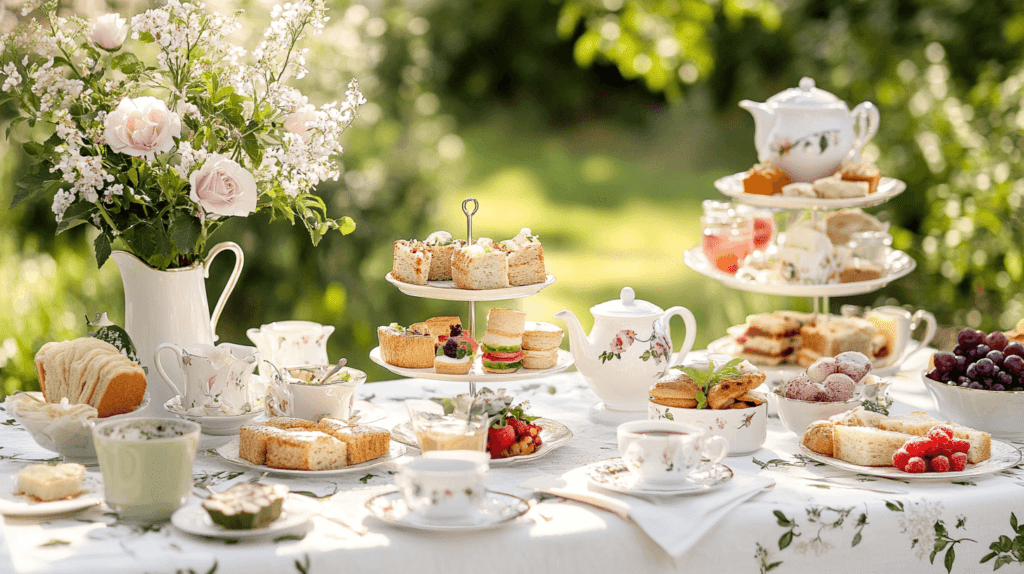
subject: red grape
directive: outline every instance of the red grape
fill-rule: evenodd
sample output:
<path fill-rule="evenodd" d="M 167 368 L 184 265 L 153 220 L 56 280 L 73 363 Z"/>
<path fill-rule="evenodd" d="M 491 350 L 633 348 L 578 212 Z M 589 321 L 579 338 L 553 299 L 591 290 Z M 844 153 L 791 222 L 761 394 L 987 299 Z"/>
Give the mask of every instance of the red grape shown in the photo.
<path fill-rule="evenodd" d="M 985 355 L 990 360 L 997 366 L 1001 366 L 1004 361 L 1004 354 L 998 350 L 994 349 Z"/>
<path fill-rule="evenodd" d="M 1005 357 L 1003 365 L 1005 370 L 1019 377 L 1024 377 L 1024 358 L 1017 355 L 1010 355 Z"/>
<path fill-rule="evenodd" d="M 935 354 L 933 358 L 936 370 L 945 373 L 951 372 L 956 368 L 957 364 L 956 356 L 951 353 L 943 351 L 940 351 Z"/>
<path fill-rule="evenodd" d="M 1003 350 L 1004 355 L 1008 356 L 1011 355 L 1019 356 L 1024 358 L 1024 345 L 1018 342 L 1014 342 L 1007 345 Z"/>
<path fill-rule="evenodd" d="M 994 331 L 985 337 L 985 344 L 989 346 L 991 349 L 1002 350 L 1008 345 L 1009 341 L 1006 335 L 1001 331 Z"/>
<path fill-rule="evenodd" d="M 969 328 L 965 328 L 958 333 L 958 343 L 965 348 L 975 347 L 983 342 L 985 335 L 979 331 Z"/>

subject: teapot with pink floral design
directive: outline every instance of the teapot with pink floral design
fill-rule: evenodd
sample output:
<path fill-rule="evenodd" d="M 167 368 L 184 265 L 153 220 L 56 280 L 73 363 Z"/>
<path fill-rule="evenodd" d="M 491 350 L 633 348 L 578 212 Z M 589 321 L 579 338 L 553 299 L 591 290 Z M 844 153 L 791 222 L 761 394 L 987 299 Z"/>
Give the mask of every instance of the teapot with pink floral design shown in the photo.
<path fill-rule="evenodd" d="M 648 390 L 673 364 L 679 364 L 692 347 L 696 336 L 695 318 L 688 309 L 678 306 L 665 310 L 650 302 L 636 299 L 633 288 L 623 287 L 618 300 L 607 301 L 590 308 L 595 322 L 589 337 L 574 313 L 564 310 L 554 315 L 566 323 L 576 367 L 603 404 L 596 407 L 614 411 L 647 412 Z M 669 324 L 670 318 L 676 315 L 683 317 L 685 328 L 685 340 L 679 352 L 673 355 Z"/>

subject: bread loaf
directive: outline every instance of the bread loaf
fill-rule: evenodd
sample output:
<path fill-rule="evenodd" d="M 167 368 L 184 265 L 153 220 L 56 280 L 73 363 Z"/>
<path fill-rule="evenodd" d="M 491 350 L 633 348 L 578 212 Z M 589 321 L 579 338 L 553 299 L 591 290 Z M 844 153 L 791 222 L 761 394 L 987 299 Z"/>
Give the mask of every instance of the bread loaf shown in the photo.
<path fill-rule="evenodd" d="M 146 376 L 141 367 L 126 357 L 114 346 L 104 341 L 87 337 L 59 343 L 47 343 L 35 355 L 35 364 L 45 401 L 55 403 L 66 397 L 71 404 L 87 404 L 97 409 L 99 418 L 132 412 L 141 404 L 146 390 Z"/>

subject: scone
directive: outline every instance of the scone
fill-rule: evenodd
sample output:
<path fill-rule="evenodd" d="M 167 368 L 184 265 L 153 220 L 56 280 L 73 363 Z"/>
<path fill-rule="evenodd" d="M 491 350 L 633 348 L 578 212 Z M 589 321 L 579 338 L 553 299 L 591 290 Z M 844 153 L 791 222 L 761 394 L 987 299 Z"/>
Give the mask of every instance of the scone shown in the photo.
<path fill-rule="evenodd" d="M 395 322 L 390 325 L 378 327 L 378 335 L 382 360 L 391 365 L 406 368 L 432 368 L 434 363 L 435 339 L 426 329 L 418 330 L 411 327 L 407 329 L 402 327 Z"/>
<path fill-rule="evenodd" d="M 881 177 L 879 168 L 869 162 L 861 161 L 859 162 L 850 162 L 843 165 L 836 174 L 844 180 L 849 181 L 865 182 L 869 185 L 868 190 L 868 194 L 876 193 Z"/>

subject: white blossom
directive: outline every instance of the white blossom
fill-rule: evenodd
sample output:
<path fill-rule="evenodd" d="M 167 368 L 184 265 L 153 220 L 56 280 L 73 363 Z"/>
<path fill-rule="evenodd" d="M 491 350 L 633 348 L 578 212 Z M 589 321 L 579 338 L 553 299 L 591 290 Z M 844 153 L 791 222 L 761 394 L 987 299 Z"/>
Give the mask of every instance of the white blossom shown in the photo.
<path fill-rule="evenodd" d="M 19 85 L 22 79 L 21 75 L 18 71 L 16 66 L 12 61 L 4 65 L 3 72 L 8 75 L 2 86 L 3 91 L 8 92 Z"/>

